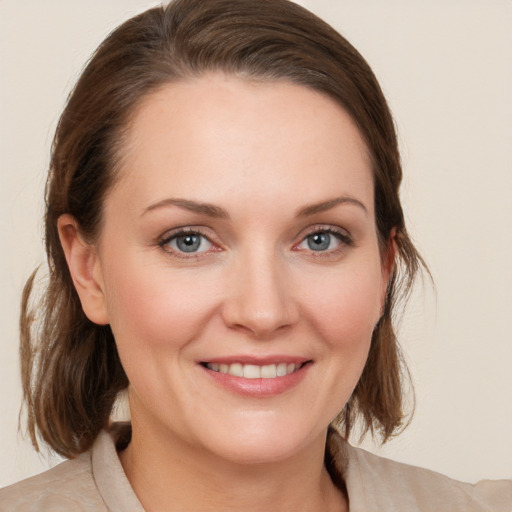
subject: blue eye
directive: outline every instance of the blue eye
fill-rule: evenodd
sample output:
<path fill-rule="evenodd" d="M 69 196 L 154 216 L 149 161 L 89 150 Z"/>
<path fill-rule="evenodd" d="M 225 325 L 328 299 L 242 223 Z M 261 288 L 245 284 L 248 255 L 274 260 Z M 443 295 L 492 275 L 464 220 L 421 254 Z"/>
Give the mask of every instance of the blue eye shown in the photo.
<path fill-rule="evenodd" d="M 179 253 L 195 253 L 204 252 L 210 250 L 213 244 L 204 236 L 196 232 L 183 232 L 174 235 L 166 240 L 161 244 L 163 248 L 167 247 Z"/>
<path fill-rule="evenodd" d="M 332 235 L 326 232 L 318 232 L 310 235 L 306 238 L 307 242 L 308 248 L 314 251 L 323 251 L 327 250 L 331 247 Z"/>
<path fill-rule="evenodd" d="M 324 252 L 333 253 L 344 248 L 344 247 L 352 245 L 352 238 L 347 234 L 330 229 L 319 229 L 307 235 L 298 246 L 299 249 L 308 250 L 319 253 Z"/>

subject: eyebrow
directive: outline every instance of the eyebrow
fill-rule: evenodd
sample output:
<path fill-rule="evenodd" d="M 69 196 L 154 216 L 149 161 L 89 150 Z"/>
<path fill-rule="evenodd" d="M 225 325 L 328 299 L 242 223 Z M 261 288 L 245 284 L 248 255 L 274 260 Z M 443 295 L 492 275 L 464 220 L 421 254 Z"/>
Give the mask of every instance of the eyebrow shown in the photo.
<path fill-rule="evenodd" d="M 329 210 L 339 205 L 344 204 L 351 204 L 360 207 L 368 216 L 368 211 L 365 205 L 360 201 L 354 198 L 347 196 L 343 196 L 312 204 L 299 209 L 296 215 L 298 217 L 306 217 L 322 212 Z"/>
<path fill-rule="evenodd" d="M 151 205 L 144 210 L 141 216 L 156 209 L 172 206 L 176 206 L 192 212 L 208 216 L 213 218 L 230 219 L 229 213 L 224 209 L 213 204 L 178 198 L 167 198 Z M 354 198 L 346 196 L 342 196 L 316 203 L 300 208 L 296 213 L 296 217 L 306 217 L 329 210 L 341 204 L 350 204 L 358 206 L 368 215 L 368 210 L 362 202 Z"/>
<path fill-rule="evenodd" d="M 160 208 L 172 206 L 176 206 L 192 212 L 202 214 L 210 217 L 217 218 L 228 219 L 229 215 L 227 211 L 220 207 L 209 203 L 199 202 L 178 198 L 168 198 L 151 205 L 145 209 L 141 216 L 142 216 L 151 211 Z"/>

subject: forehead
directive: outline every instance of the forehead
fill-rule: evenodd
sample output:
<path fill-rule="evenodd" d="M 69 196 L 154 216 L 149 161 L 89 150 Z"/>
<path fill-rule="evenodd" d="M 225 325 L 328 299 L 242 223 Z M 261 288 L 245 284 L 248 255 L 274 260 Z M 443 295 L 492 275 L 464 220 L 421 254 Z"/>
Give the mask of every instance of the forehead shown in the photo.
<path fill-rule="evenodd" d="M 213 74 L 168 84 L 144 99 L 132 119 L 125 141 L 121 169 L 120 183 L 135 189 L 141 201 L 155 200 L 158 195 L 184 195 L 189 198 L 214 202 L 223 198 L 255 201 L 259 198 L 284 201 L 289 196 L 298 195 L 303 202 L 313 202 L 337 193 L 360 194 L 368 201 L 373 195 L 373 180 L 367 148 L 353 120 L 340 105 L 328 96 L 303 86 L 286 81 L 266 82 L 251 81 L 221 74 Z"/>

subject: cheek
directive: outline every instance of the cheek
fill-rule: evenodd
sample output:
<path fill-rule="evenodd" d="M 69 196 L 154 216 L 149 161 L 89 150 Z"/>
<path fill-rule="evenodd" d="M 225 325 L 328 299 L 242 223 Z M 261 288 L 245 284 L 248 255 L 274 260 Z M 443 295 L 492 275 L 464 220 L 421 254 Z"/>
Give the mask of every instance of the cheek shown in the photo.
<path fill-rule="evenodd" d="M 215 297 L 207 294 L 208 288 L 199 287 L 197 280 L 158 265 L 148 266 L 132 264 L 125 260 L 123 268 L 109 272 L 107 284 L 108 310 L 110 323 L 123 367 L 130 382 L 133 394 L 137 395 L 147 407 L 153 408 L 154 416 L 159 416 L 159 409 L 162 403 L 166 403 L 167 415 L 179 410 L 180 396 L 190 396 L 193 391 L 191 387 L 183 389 L 184 384 L 178 377 L 191 363 L 191 357 L 186 357 L 202 329 L 215 310 Z"/>
<path fill-rule="evenodd" d="M 334 345 L 342 345 L 344 349 L 359 352 L 364 344 L 369 343 L 372 332 L 380 316 L 381 304 L 381 273 L 378 264 L 360 269 L 350 269 L 324 276 L 322 280 L 316 279 L 314 287 L 309 287 L 309 291 L 304 300 L 305 309 L 317 331 L 322 333 L 325 340 Z"/>
<path fill-rule="evenodd" d="M 107 306 L 110 322 L 117 343 L 121 351 L 125 346 L 133 350 L 156 351 L 172 348 L 178 350 L 192 340 L 212 311 L 216 300 L 211 291 L 216 289 L 203 281 L 200 287 L 197 279 L 191 279 L 186 273 L 172 272 L 159 265 L 142 265 L 136 261 L 125 261 L 122 267 L 110 269 L 106 280 Z"/>

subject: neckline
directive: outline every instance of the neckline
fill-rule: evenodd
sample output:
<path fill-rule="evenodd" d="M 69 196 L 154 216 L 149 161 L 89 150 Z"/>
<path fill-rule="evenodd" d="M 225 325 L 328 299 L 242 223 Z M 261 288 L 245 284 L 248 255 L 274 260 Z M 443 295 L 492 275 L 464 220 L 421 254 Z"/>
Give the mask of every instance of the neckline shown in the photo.
<path fill-rule="evenodd" d="M 91 459 L 93 478 L 100 494 L 108 509 L 117 512 L 144 512 L 144 508 L 138 499 L 124 471 L 118 453 L 127 447 L 131 439 L 131 424 L 127 422 L 112 423 L 109 429 L 101 431 L 93 446 L 91 453 Z M 348 464 L 348 457 L 347 444 L 338 431 L 331 426 L 328 431 L 325 452 L 325 464 L 333 482 L 344 494 L 348 501 L 348 495 L 345 477 Z"/>

